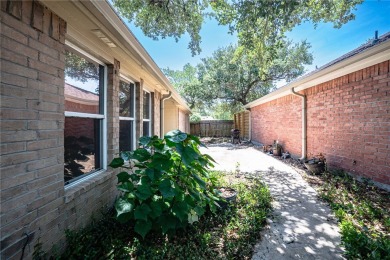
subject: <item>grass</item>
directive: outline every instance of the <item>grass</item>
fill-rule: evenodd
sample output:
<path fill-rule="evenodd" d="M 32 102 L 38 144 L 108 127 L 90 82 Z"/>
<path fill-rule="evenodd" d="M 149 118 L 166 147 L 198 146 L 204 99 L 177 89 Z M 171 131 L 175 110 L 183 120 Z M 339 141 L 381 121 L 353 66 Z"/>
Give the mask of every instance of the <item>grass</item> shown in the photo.
<path fill-rule="evenodd" d="M 342 243 L 346 251 L 346 255 L 348 259 L 390 259 L 390 200 L 389 193 L 375 187 L 367 180 L 361 183 L 343 172 L 337 172 L 332 174 L 327 173 L 319 177 L 309 177 L 309 182 L 318 184 L 319 196 L 329 204 L 339 221 Z"/>
<path fill-rule="evenodd" d="M 148 234 L 144 240 L 134 232 L 132 224 L 121 224 L 115 220 L 113 212 L 107 213 L 99 220 L 94 221 L 86 228 L 78 232 L 72 231 L 67 232 L 67 241 L 68 245 L 63 255 L 58 259 L 127 259 L 131 258 L 144 259 L 210 259 L 214 258 L 221 259 L 251 259 L 254 244 L 260 239 L 260 231 L 264 225 L 266 216 L 271 206 L 271 197 L 268 188 L 258 180 L 247 181 L 230 185 L 238 191 L 237 202 L 226 210 L 213 214 L 209 212 L 193 225 L 170 236 L 153 233 Z M 220 185 L 226 185 L 223 180 Z M 222 173 L 214 173 L 220 175 Z"/>

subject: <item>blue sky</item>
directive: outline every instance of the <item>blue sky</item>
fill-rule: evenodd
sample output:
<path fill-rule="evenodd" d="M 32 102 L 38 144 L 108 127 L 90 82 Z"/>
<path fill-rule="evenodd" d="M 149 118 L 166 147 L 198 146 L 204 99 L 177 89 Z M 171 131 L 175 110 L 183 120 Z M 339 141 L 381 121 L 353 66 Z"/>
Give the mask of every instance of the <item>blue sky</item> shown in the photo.
<path fill-rule="evenodd" d="M 355 20 L 349 22 L 339 29 L 334 29 L 331 24 L 319 24 L 316 29 L 311 23 L 306 23 L 299 26 L 286 35 L 295 42 L 306 40 L 313 46 L 309 51 L 313 54 L 314 60 L 312 65 L 306 67 L 307 71 L 314 70 L 316 65 L 319 67 L 353 49 L 364 43 L 369 39 L 374 37 L 375 30 L 378 30 L 380 35 L 390 31 L 390 0 L 371 0 L 359 5 L 354 12 L 356 16 Z M 202 41 L 201 45 L 202 51 L 200 55 L 193 57 L 187 47 L 189 40 L 189 36 L 184 36 L 177 42 L 173 39 L 163 39 L 156 41 L 144 36 L 142 31 L 132 25 L 128 25 L 132 31 L 160 68 L 182 69 L 185 64 L 188 63 L 195 65 L 200 62 L 201 58 L 210 56 L 217 48 L 226 46 L 237 41 L 236 36 L 228 34 L 228 28 L 220 26 L 213 20 L 207 20 L 204 24 L 201 31 Z"/>

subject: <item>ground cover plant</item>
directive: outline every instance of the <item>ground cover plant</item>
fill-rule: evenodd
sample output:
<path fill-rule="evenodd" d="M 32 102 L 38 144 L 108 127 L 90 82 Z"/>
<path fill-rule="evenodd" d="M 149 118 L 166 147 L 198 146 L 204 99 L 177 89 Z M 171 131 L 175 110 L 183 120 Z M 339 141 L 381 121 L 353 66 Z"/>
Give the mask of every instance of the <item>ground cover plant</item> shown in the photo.
<path fill-rule="evenodd" d="M 260 239 L 260 231 L 265 223 L 265 219 L 270 207 L 271 196 L 268 189 L 260 180 L 252 179 L 230 185 L 238 191 L 237 203 L 223 211 L 219 211 L 214 215 L 209 209 L 194 224 L 178 230 L 175 234 L 166 234 L 153 230 L 143 238 L 135 232 L 133 222 L 122 223 L 116 220 L 114 211 L 107 213 L 99 220 L 94 221 L 86 228 L 78 232 L 73 231 L 67 233 L 68 246 L 60 259 L 128 259 L 133 258 L 144 259 L 249 259 L 252 255 L 254 243 Z M 217 179 L 217 184 L 223 186 L 227 184 L 223 182 L 223 173 L 214 172 L 210 174 Z"/>
<path fill-rule="evenodd" d="M 311 184 L 315 183 L 319 192 L 319 196 L 329 204 L 339 221 L 342 243 L 345 248 L 346 258 L 353 259 L 390 259 L 390 198 L 389 193 L 374 186 L 367 180 L 360 182 L 343 172 L 338 171 L 331 173 L 327 173 L 321 176 L 307 176 Z"/>

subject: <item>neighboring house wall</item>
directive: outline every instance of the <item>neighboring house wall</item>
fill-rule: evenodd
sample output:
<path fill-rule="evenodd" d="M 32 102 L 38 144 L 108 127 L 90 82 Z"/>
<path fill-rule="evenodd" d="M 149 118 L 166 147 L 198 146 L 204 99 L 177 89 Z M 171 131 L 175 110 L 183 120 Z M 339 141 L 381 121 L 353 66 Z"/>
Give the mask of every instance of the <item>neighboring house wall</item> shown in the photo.
<path fill-rule="evenodd" d="M 312 87 L 299 93 L 307 95 L 307 145 L 308 155 L 314 155 L 320 153 L 324 154 L 330 167 L 341 168 L 355 175 L 369 178 L 384 184 L 390 184 L 390 84 L 389 61 L 378 64 Z M 252 140 L 267 144 L 272 144 L 273 140 L 277 140 L 282 144 L 284 149 L 296 156 L 300 156 L 301 146 L 301 97 L 290 95 L 251 108 L 252 130 Z"/>

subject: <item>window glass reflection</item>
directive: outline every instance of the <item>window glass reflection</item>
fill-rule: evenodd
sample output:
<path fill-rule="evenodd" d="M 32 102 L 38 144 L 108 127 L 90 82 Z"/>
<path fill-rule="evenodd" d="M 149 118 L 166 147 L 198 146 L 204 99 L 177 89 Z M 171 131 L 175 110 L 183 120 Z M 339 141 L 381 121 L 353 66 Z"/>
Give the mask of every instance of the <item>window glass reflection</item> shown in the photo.
<path fill-rule="evenodd" d="M 120 120 L 120 138 L 119 147 L 120 151 L 132 151 L 133 149 L 133 144 L 134 126 L 133 128 L 134 121 L 132 120 Z"/>
<path fill-rule="evenodd" d="M 101 120 L 99 119 L 82 118 L 72 117 L 65 117 L 64 145 L 65 151 L 64 157 L 65 161 L 64 166 L 64 176 L 65 182 L 85 174 L 92 172 L 101 168 L 100 155 L 100 130 Z"/>
<path fill-rule="evenodd" d="M 101 72 L 102 66 L 86 59 L 72 52 L 66 51 L 65 54 L 65 87 L 64 91 L 65 97 L 65 111 L 97 114 L 101 112 L 100 105 L 101 94 L 100 96 L 99 94 L 102 82 L 101 77 L 103 76 Z"/>
<path fill-rule="evenodd" d="M 120 116 L 125 117 L 129 117 L 133 118 L 134 116 L 134 84 L 130 83 L 127 83 L 123 81 L 120 81 L 119 104 L 120 102 Z"/>

